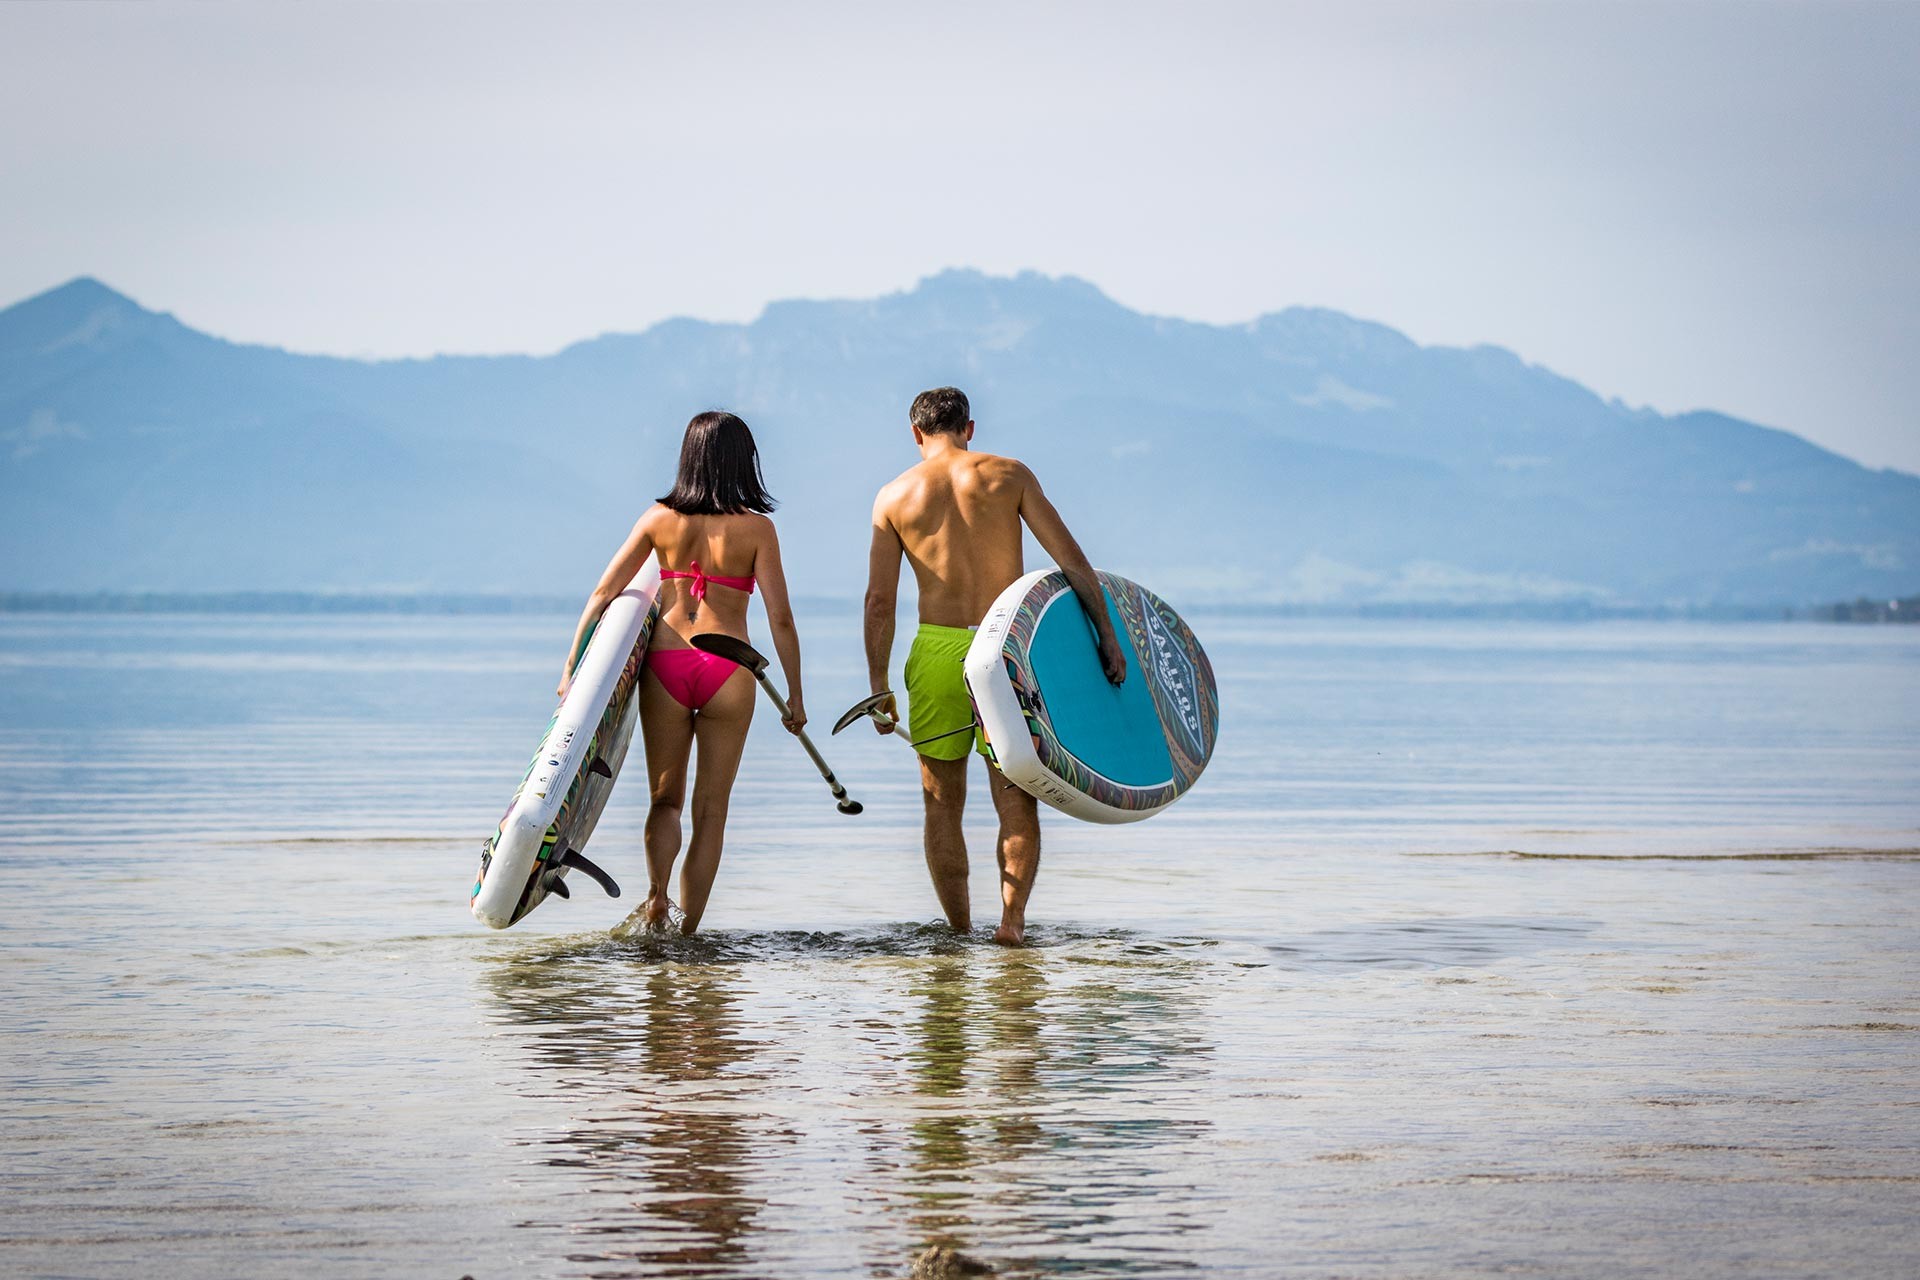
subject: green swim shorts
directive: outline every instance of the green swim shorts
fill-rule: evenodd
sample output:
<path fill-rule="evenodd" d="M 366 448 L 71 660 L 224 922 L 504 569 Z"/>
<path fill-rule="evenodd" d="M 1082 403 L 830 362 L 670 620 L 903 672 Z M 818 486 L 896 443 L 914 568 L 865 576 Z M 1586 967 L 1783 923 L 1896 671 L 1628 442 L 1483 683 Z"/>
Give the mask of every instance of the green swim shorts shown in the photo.
<path fill-rule="evenodd" d="M 974 733 L 956 732 L 975 722 L 975 716 L 964 678 L 964 661 L 975 632 L 970 629 L 920 623 L 905 665 L 909 739 L 916 741 L 933 738 L 916 748 L 922 755 L 939 760 L 962 760 L 970 748 L 986 753 L 986 740 L 976 727 Z"/>

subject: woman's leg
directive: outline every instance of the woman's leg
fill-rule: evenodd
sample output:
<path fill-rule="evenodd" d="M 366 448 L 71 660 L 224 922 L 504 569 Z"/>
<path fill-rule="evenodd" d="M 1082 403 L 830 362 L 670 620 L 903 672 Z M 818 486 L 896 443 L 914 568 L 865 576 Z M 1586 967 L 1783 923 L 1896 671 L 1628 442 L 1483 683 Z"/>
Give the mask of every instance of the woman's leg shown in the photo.
<path fill-rule="evenodd" d="M 651 669 L 642 672 L 639 692 L 642 731 L 650 790 L 650 805 L 644 836 L 650 885 L 642 916 L 650 926 L 662 923 L 668 918 L 668 891 L 673 865 L 681 846 L 681 819 L 694 726 L 694 714 L 668 692 Z"/>
<path fill-rule="evenodd" d="M 681 880 L 684 933 L 693 934 L 701 918 L 720 862 L 729 798 L 758 697 L 753 675 L 741 668 L 735 672 L 694 717 L 693 731 L 698 740 L 698 759 L 692 795 L 692 833 Z"/>

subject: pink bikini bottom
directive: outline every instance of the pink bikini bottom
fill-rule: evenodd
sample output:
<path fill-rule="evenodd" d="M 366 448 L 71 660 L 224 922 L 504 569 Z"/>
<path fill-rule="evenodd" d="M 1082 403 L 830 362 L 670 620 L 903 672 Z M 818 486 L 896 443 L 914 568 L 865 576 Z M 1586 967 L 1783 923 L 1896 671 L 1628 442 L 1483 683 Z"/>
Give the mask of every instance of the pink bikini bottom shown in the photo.
<path fill-rule="evenodd" d="M 697 711 L 703 707 L 739 667 L 735 662 L 695 649 L 655 649 L 649 651 L 645 662 L 672 697 L 688 709 Z"/>

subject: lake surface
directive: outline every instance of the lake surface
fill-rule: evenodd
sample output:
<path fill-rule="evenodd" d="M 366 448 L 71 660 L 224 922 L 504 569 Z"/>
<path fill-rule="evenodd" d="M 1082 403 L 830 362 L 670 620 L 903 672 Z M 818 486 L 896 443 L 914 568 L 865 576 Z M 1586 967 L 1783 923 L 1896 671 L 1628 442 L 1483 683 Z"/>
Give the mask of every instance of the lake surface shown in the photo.
<path fill-rule="evenodd" d="M 814 727 L 866 814 L 846 819 L 765 709 L 749 748 L 705 932 L 691 941 L 617 937 L 643 889 L 638 775 L 625 780 L 589 850 L 628 888 L 616 903 L 584 881 L 508 933 L 483 930 L 465 912 L 475 862 L 547 719 L 567 618 L 0 615 L 0 975 L 0 1274 L 35 1276 L 897 1277 L 928 1244 L 954 1245 L 1012 1277 L 1884 1276 L 1912 1266 L 1920 1185 L 1920 628 L 1194 619 L 1222 680 L 1222 745 L 1196 792 L 1147 824 L 1113 830 L 1049 818 L 1029 948 L 1011 952 L 943 929 L 918 853 L 918 798 L 908 752 L 867 732 L 826 739 L 834 715 L 864 690 L 853 614 L 803 616 Z M 976 920 L 997 918 L 985 795 L 973 824 Z"/>

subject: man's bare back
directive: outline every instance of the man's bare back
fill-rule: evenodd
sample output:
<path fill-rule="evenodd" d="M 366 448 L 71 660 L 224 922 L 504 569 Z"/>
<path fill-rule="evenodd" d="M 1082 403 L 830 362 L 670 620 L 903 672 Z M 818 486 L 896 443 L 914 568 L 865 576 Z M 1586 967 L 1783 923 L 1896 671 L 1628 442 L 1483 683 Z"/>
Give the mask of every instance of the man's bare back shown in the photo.
<path fill-rule="evenodd" d="M 1016 460 L 954 447 L 926 459 L 882 489 L 875 504 L 876 523 L 891 528 L 916 576 L 921 621 L 953 627 L 976 626 L 1000 592 L 1023 573 L 1021 507 L 1030 486 L 1037 492 L 1031 473 Z"/>

